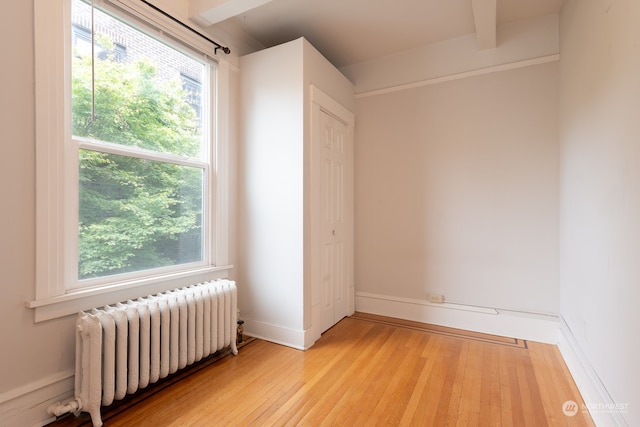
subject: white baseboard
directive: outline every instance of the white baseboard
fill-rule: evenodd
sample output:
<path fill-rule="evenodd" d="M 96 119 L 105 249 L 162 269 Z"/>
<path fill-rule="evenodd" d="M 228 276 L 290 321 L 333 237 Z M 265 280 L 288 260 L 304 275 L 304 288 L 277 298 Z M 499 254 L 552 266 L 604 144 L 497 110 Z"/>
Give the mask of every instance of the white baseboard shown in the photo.
<path fill-rule="evenodd" d="M 308 350 L 315 341 L 309 342 L 309 331 L 297 330 L 270 324 L 252 319 L 245 319 L 244 330 L 246 335 L 301 350 Z"/>
<path fill-rule="evenodd" d="M 615 403 L 594 369 L 583 352 L 578 342 L 566 322 L 562 317 L 560 323 L 560 339 L 558 345 L 561 354 L 581 394 L 586 406 L 583 410 L 588 410 L 592 418 L 597 426 L 608 427 L 612 426 L 622 427 L 628 425 L 624 417 L 629 403 Z"/>
<path fill-rule="evenodd" d="M 440 304 L 416 299 L 404 298 L 361 292 L 356 292 L 355 311 L 414 321 L 490 334 L 546 343 L 557 344 L 559 337 L 559 320 L 558 316 L 472 306 L 447 303 Z"/>
<path fill-rule="evenodd" d="M 0 416 L 1 424 L 8 427 L 13 426 L 43 426 L 55 420 L 47 411 L 48 406 L 56 402 L 66 400 L 74 396 L 74 371 L 70 370 L 23 386 L 0 395 Z"/>

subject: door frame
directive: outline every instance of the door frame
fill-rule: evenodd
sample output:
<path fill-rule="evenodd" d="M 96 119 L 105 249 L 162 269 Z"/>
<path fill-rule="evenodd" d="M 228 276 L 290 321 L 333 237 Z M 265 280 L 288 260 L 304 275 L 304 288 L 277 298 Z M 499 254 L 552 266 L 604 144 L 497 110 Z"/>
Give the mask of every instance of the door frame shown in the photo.
<path fill-rule="evenodd" d="M 320 172 L 322 156 L 320 146 L 323 141 L 319 137 L 320 115 L 322 110 L 347 126 L 347 133 L 345 143 L 345 186 L 344 191 L 345 239 L 345 257 L 347 288 L 347 312 L 339 314 L 346 316 L 353 314 L 355 301 L 354 274 L 354 256 L 353 252 L 354 242 L 354 169 L 354 137 L 355 115 L 341 104 L 330 96 L 314 85 L 310 85 L 311 121 L 310 152 L 310 210 L 309 214 L 310 234 L 311 276 L 311 321 L 310 334 L 313 342 L 319 338 L 322 332 L 321 325 L 321 288 L 322 282 L 320 260 L 321 227 L 319 215 L 321 211 L 320 191 L 321 187 Z"/>

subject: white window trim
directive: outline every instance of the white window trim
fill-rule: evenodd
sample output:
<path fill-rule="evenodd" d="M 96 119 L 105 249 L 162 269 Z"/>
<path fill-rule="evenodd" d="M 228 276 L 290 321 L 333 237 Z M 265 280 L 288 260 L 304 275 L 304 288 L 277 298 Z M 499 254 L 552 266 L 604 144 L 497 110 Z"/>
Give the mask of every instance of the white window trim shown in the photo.
<path fill-rule="evenodd" d="M 227 277 L 233 266 L 229 264 L 229 145 L 230 65 L 213 54 L 214 46 L 157 13 L 151 13 L 142 3 L 129 0 L 109 0 L 111 4 L 136 17 L 143 18 L 163 33 L 186 44 L 217 62 L 217 79 L 213 79 L 215 97 L 211 107 L 213 119 L 213 182 L 206 194 L 213 200 L 211 212 L 214 239 L 210 239 L 210 265 L 194 269 L 132 280 L 106 286 L 68 291 L 65 285 L 64 253 L 69 253 L 68 241 L 65 237 L 65 206 L 73 195 L 64 181 L 66 140 L 71 134 L 71 123 L 65 112 L 70 110 L 70 64 L 69 60 L 71 7 L 71 0 L 34 0 L 35 27 L 36 133 L 36 276 L 35 300 L 26 303 L 27 307 L 35 309 L 35 321 L 39 322 L 76 313 L 91 308 L 139 297 L 206 280 Z"/>

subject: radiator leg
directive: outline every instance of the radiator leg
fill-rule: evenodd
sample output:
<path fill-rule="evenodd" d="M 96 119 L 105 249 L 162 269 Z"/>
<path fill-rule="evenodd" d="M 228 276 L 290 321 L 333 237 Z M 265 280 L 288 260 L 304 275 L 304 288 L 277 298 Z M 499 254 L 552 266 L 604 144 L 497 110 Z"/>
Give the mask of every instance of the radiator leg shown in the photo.
<path fill-rule="evenodd" d="M 90 411 L 89 411 L 91 418 L 93 427 L 102 427 L 103 425 L 102 419 L 101 418 L 100 409 L 99 407 Z"/>
<path fill-rule="evenodd" d="M 57 402 L 53 404 L 48 407 L 47 412 L 51 415 L 58 416 L 69 413 L 74 413 L 75 416 L 79 416 L 82 409 L 82 402 L 78 399 L 74 399 L 66 403 Z M 91 416 L 93 427 L 102 427 L 103 423 L 102 423 L 100 411 L 100 406 L 89 411 Z"/>

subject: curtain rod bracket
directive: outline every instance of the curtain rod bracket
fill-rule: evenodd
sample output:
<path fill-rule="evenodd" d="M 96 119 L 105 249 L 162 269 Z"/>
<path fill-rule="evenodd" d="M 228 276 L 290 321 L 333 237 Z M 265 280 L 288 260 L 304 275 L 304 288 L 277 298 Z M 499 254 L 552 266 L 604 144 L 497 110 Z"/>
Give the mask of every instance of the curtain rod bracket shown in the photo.
<path fill-rule="evenodd" d="M 145 4 L 154 10 L 166 17 L 177 23 L 216 46 L 214 50 L 214 54 L 217 54 L 218 49 L 222 49 L 225 54 L 230 54 L 231 51 L 229 47 L 223 46 L 211 39 L 195 29 L 169 14 L 163 10 L 145 0 L 140 0 Z"/>

